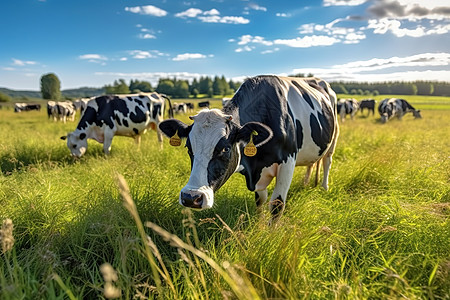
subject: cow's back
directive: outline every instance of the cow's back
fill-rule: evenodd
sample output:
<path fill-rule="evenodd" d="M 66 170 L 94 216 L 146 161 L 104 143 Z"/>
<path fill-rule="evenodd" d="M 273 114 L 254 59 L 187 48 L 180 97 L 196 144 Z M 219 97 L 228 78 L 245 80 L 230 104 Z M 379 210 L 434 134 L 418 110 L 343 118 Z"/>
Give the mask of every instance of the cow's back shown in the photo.
<path fill-rule="evenodd" d="M 258 148 L 257 154 L 253 157 L 242 157 L 241 164 L 245 167 L 242 173 L 246 176 L 248 188 L 252 191 L 263 168 L 268 167 L 275 163 L 280 164 L 298 153 L 298 157 L 303 158 L 297 163 L 307 165 L 318 160 L 330 145 L 337 126 L 336 117 L 336 97 L 333 91 L 327 85 L 323 86 L 325 82 L 317 79 L 307 79 L 271 76 L 258 76 L 246 80 L 241 86 L 225 108 L 223 112 L 232 114 L 238 111 L 237 117 L 241 125 L 250 122 L 260 122 L 270 127 L 273 133 L 273 139 Z"/>

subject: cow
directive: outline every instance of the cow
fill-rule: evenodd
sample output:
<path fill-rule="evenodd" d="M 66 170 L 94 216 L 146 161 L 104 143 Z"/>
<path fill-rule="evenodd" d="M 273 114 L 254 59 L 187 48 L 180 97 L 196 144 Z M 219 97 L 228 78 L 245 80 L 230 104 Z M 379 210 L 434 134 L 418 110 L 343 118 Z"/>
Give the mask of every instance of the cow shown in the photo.
<path fill-rule="evenodd" d="M 376 100 L 372 99 L 364 99 L 359 102 L 359 109 L 362 115 L 365 108 L 366 109 L 368 110 L 368 115 L 366 116 L 370 116 L 371 111 L 373 116 L 374 116 L 375 112 Z"/>
<path fill-rule="evenodd" d="M 175 103 L 177 102 L 173 103 L 172 108 L 175 114 L 176 113 L 185 113 L 183 114 L 187 113 L 187 107 L 186 103 Z"/>
<path fill-rule="evenodd" d="M 15 103 L 14 110 L 14 112 L 18 113 L 24 111 L 28 111 L 35 110 L 40 111 L 41 107 L 41 105 L 39 104 L 18 103 Z"/>
<path fill-rule="evenodd" d="M 229 178 L 235 171 L 245 175 L 247 188 L 255 193 L 255 201 L 259 210 L 268 197 L 267 188 L 273 178 L 278 177 L 269 203 L 273 221 L 279 217 L 284 209 L 287 195 L 292 179 L 295 166 L 313 166 L 317 161 L 322 160 L 324 173 L 322 186 L 328 190 L 328 179 L 333 155 L 339 132 L 336 95 L 328 83 L 317 78 L 301 78 L 264 75 L 246 79 L 230 101 L 223 109 L 203 109 L 197 115 L 190 117 L 193 123 L 189 125 L 175 119 L 164 120 L 159 127 L 174 145 L 179 145 L 182 138 L 186 138 L 186 145 L 191 162 L 191 173 L 188 182 L 179 192 L 179 203 L 184 206 L 196 209 L 212 208 L 214 201 L 214 194 Z"/>
<path fill-rule="evenodd" d="M 222 100 L 222 107 L 224 107 L 230 102 L 231 98 L 227 97 L 223 97 Z"/>
<path fill-rule="evenodd" d="M 93 99 L 97 97 L 91 97 L 89 98 L 81 98 L 74 101 L 73 104 L 74 105 L 76 110 L 80 110 L 80 115 L 83 115 L 83 113 L 87 106 L 88 101 L 92 100 Z"/>
<path fill-rule="evenodd" d="M 358 102 L 357 100 L 352 98 L 347 98 L 349 99 L 339 99 L 337 103 L 337 110 L 340 117 L 341 122 L 345 122 L 346 115 L 350 115 L 351 121 L 358 110 Z"/>
<path fill-rule="evenodd" d="M 393 98 L 386 98 L 380 102 L 378 107 L 378 111 L 381 117 L 381 123 L 385 123 L 392 118 L 396 116 L 400 121 L 404 115 L 409 112 L 412 112 L 415 119 L 422 118 L 421 113 L 420 115 L 420 110 L 416 110 L 413 106 L 403 99 Z"/>
<path fill-rule="evenodd" d="M 199 102 L 198 105 L 199 108 L 209 108 L 210 106 L 210 102 L 208 101 L 201 101 L 203 102 Z"/>
<path fill-rule="evenodd" d="M 78 158 L 85 154 L 88 145 L 87 140 L 92 138 L 103 145 L 103 149 L 106 156 L 110 153 L 113 136 L 126 136 L 134 138 L 136 143 L 139 145 L 142 135 L 149 129 L 153 129 L 158 131 L 158 140 L 162 146 L 162 134 L 158 129 L 158 125 L 163 119 L 165 100 L 169 101 L 169 116 L 173 117 L 170 100 L 167 96 L 156 93 L 150 93 L 148 94 L 114 95 L 106 95 L 97 97 L 89 101 L 85 110 L 75 130 L 66 136 L 60 138 L 67 141 L 67 146 L 71 152 L 71 155 Z"/>
<path fill-rule="evenodd" d="M 192 112 L 194 109 L 194 103 L 190 102 L 186 102 L 187 111 L 190 112 Z"/>
<path fill-rule="evenodd" d="M 53 116 L 52 111 L 53 107 L 57 104 L 56 103 L 55 101 L 48 101 L 47 104 L 47 111 L 48 119 L 49 119 Z"/>
<path fill-rule="evenodd" d="M 71 101 L 65 101 L 63 102 L 56 102 L 54 106 L 51 107 L 51 111 L 53 118 L 54 121 L 60 120 L 64 123 L 66 123 L 67 118 L 68 119 L 73 122 L 75 119 L 76 111 L 75 107 Z"/>

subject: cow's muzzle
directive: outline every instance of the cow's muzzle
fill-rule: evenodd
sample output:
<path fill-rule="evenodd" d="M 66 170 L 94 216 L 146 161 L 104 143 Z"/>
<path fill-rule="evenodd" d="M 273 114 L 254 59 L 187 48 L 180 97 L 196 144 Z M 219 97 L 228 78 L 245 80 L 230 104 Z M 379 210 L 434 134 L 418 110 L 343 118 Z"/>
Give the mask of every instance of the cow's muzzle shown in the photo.
<path fill-rule="evenodd" d="M 205 199 L 205 195 L 201 192 L 197 192 L 191 191 L 189 192 L 181 192 L 180 195 L 180 202 L 183 206 L 191 208 L 200 209 L 202 209 L 203 204 Z"/>

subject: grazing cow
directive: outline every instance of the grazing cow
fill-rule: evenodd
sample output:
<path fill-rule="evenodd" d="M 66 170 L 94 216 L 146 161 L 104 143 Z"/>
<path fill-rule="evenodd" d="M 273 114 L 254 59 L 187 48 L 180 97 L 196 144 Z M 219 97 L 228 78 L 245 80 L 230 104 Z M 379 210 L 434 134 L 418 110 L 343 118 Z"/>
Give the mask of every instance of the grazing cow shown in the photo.
<path fill-rule="evenodd" d="M 87 106 L 88 101 L 92 100 L 93 99 L 97 97 L 91 97 L 89 98 L 81 98 L 74 101 L 73 104 L 74 105 L 76 110 L 80 110 L 80 115 L 83 115 L 83 113 Z"/>
<path fill-rule="evenodd" d="M 194 103 L 190 102 L 186 102 L 187 111 L 190 112 L 192 112 L 194 109 Z"/>
<path fill-rule="evenodd" d="M 368 110 L 368 115 L 369 117 L 371 111 L 373 116 L 374 116 L 375 110 L 376 100 L 372 99 L 362 99 L 359 104 L 359 108 L 362 114 L 363 114 L 363 110 L 366 109 Z"/>
<path fill-rule="evenodd" d="M 202 101 L 204 102 L 199 102 L 198 105 L 199 108 L 209 108 L 210 106 L 210 102 L 208 101 Z"/>
<path fill-rule="evenodd" d="M 54 121 L 60 120 L 64 123 L 66 123 L 67 118 L 68 119 L 73 122 L 75 119 L 76 110 L 75 107 L 71 101 L 66 101 L 62 102 L 56 102 L 54 106 L 52 106 L 51 111 Z"/>
<path fill-rule="evenodd" d="M 24 111 L 28 111 L 35 110 L 40 111 L 41 107 L 41 105 L 39 104 L 18 103 L 15 103 L 14 109 L 15 110 L 13 111 L 18 113 Z"/>
<path fill-rule="evenodd" d="M 258 209 L 267 199 L 267 187 L 274 177 L 278 177 L 269 203 L 273 221 L 284 209 L 287 195 L 292 179 L 295 165 L 310 166 L 322 159 L 324 168 L 323 187 L 328 190 L 328 176 L 339 131 L 336 107 L 336 94 L 325 81 L 315 78 L 303 78 L 268 76 L 257 76 L 244 81 L 227 106 L 221 110 L 215 109 L 204 109 L 191 118 L 194 124 L 188 125 L 176 119 L 165 120 L 160 125 L 161 130 L 177 145 L 181 142 L 178 138 L 187 138 L 186 145 L 191 161 L 191 173 L 188 183 L 180 192 L 179 201 L 183 206 L 199 209 L 212 208 L 214 200 L 214 192 L 220 188 L 234 172 L 239 172 L 245 176 L 248 190 L 255 191 L 255 198 Z"/>
<path fill-rule="evenodd" d="M 186 103 L 175 103 L 177 102 L 173 103 L 172 108 L 175 114 L 176 113 L 185 113 L 183 114 L 187 113 L 187 107 Z"/>
<path fill-rule="evenodd" d="M 389 120 L 395 116 L 400 120 L 402 119 L 403 115 L 409 112 L 413 113 L 414 118 L 422 118 L 421 113 L 420 115 L 420 110 L 417 110 L 404 99 L 392 98 L 388 98 L 381 101 L 378 107 L 378 110 L 381 117 L 381 123 L 385 123 Z"/>
<path fill-rule="evenodd" d="M 53 116 L 52 111 L 53 107 L 57 104 L 56 103 L 55 101 L 48 101 L 47 104 L 47 114 L 49 119 Z"/>
<path fill-rule="evenodd" d="M 158 125 L 163 119 L 165 100 L 169 101 L 170 112 L 169 116 L 173 118 L 173 113 L 171 106 L 170 99 L 164 95 L 156 93 L 148 94 L 118 95 L 109 95 L 97 97 L 88 102 L 86 109 L 79 122 L 76 129 L 66 136 L 60 138 L 64 140 L 67 139 L 67 145 L 72 155 L 79 158 L 86 152 L 88 144 L 86 139 L 93 139 L 103 144 L 103 149 L 106 155 L 110 153 L 112 140 L 114 136 L 126 136 L 134 138 L 139 145 L 141 136 L 150 128 L 158 131 L 158 140 L 162 144 L 162 134 L 158 129 Z"/>
<path fill-rule="evenodd" d="M 337 103 L 337 110 L 341 121 L 344 122 L 345 120 L 346 115 L 350 115 L 352 121 L 354 116 L 358 110 L 358 104 L 357 100 L 352 98 L 347 98 L 349 99 L 339 99 Z"/>

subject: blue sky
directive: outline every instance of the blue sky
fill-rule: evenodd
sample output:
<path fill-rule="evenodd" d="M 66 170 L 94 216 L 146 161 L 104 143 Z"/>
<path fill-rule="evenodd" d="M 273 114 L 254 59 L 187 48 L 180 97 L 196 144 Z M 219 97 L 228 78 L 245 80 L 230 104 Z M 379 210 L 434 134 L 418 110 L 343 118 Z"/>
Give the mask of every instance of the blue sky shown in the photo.
<path fill-rule="evenodd" d="M 127 81 L 136 79 L 149 81 L 155 86 L 160 77 L 174 77 L 191 80 L 196 77 L 222 75 L 229 79 L 241 80 L 246 77 L 262 74 L 287 75 L 297 73 L 310 73 L 330 81 L 342 80 L 371 81 L 402 80 L 450 80 L 450 2 L 446 0 L 324 0 L 318 1 L 286 0 L 184 0 L 8 0 L 0 2 L 0 87 L 24 90 L 38 90 L 41 75 L 51 72 L 60 77 L 62 89 L 82 87 L 100 87 L 122 77 Z"/>

